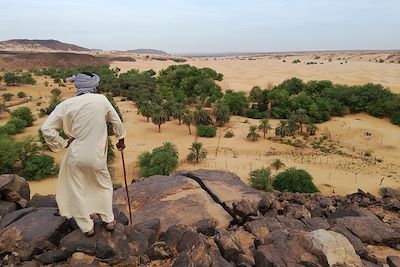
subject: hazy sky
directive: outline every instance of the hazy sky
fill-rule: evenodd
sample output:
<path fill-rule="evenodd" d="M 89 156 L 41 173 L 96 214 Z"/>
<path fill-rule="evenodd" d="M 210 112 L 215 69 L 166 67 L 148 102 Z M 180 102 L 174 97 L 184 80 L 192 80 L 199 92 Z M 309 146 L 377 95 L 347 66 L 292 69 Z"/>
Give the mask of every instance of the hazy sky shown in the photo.
<path fill-rule="evenodd" d="M 18 38 L 41 39 L 54 39 L 91 48 L 117 49 L 154 48 L 174 53 L 203 52 L 246 52 L 353 49 L 400 49 L 400 0 L 146 0 L 64 0 L 0 0 L 0 40 Z"/>

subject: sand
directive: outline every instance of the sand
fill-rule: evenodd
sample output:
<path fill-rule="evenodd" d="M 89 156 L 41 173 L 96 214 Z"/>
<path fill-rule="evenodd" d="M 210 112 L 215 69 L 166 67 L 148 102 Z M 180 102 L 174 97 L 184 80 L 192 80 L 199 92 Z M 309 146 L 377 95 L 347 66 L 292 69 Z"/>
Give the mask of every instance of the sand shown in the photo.
<path fill-rule="evenodd" d="M 376 194 L 383 185 L 400 189 L 400 138 L 400 127 L 391 124 L 388 120 L 374 118 L 365 114 L 356 114 L 344 117 L 334 118 L 330 121 L 319 125 L 317 136 L 304 141 L 309 148 L 296 148 L 272 140 L 262 139 L 253 142 L 246 139 L 248 129 L 251 124 L 258 124 L 257 120 L 233 116 L 228 124 L 218 130 L 217 137 L 209 139 L 205 138 L 197 138 L 208 151 L 208 159 L 198 164 L 186 163 L 185 158 L 193 141 L 196 140 L 194 126 L 192 129 L 193 135 L 189 135 L 188 128 L 174 120 L 162 125 L 160 134 L 156 125 L 139 116 L 133 103 L 115 98 L 122 113 L 127 131 L 125 156 L 129 180 L 138 179 L 137 156 L 144 151 L 149 151 L 167 141 L 173 142 L 179 150 L 179 170 L 204 168 L 209 169 L 224 169 L 238 174 L 244 182 L 248 182 L 249 171 L 262 167 L 269 167 L 275 159 L 280 159 L 285 163 L 285 168 L 294 167 L 306 169 L 314 177 L 314 181 L 323 194 L 328 195 L 333 193 L 342 195 L 355 192 L 358 188 Z M 190 59 L 187 63 L 202 67 L 206 66 L 214 68 L 224 74 L 224 80 L 221 84 L 224 89 L 249 90 L 255 85 L 267 87 L 292 76 L 297 76 L 306 80 L 313 79 L 330 79 L 336 82 L 353 84 L 357 83 L 378 82 L 390 87 L 393 91 L 400 92 L 400 64 L 395 64 L 370 62 L 366 59 L 349 61 L 349 63 L 341 65 L 336 62 L 320 65 L 301 65 L 281 62 L 282 60 L 265 58 L 257 60 L 224 59 L 220 60 Z M 8 91 L 15 93 L 23 91 L 32 96 L 34 101 L 21 105 L 30 107 L 36 115 L 40 107 L 46 107 L 51 91 L 56 85 L 44 87 L 45 79 L 52 85 L 52 80 L 39 77 L 36 85 L 7 87 Z M 145 70 L 152 68 L 158 71 L 174 63 L 169 61 L 147 61 L 139 59 L 135 62 L 114 62 L 113 67 L 118 66 L 124 71 L 131 67 Z M 50 194 L 55 192 L 57 180 L 55 176 L 38 182 L 30 182 L 32 193 Z M 330 143 L 342 154 L 332 153 L 323 153 L 311 147 L 311 143 L 322 134 L 330 136 Z M 116 150 L 116 160 L 112 166 L 114 183 L 123 184 L 122 164 L 120 154 Z M 44 118 L 38 118 L 33 127 L 28 128 L 16 138 L 36 134 Z M 62 96 L 66 98 L 74 95 L 74 88 L 70 85 L 62 88 Z M 55 157 L 57 163 L 61 161 L 63 153 L 45 152 Z M 223 134 L 229 129 L 236 135 L 232 138 L 224 138 Z M 9 116 L 3 112 L 0 116 L 0 125 L 4 124 Z M 270 120 L 273 126 L 278 125 L 278 120 Z M 275 138 L 272 130 L 266 137 Z M 36 106 L 38 102 L 43 102 L 41 106 Z M 366 151 L 372 156 L 366 157 Z M 287 62 L 292 61 L 286 57 Z M 371 133 L 367 137 L 366 132 Z"/>
<path fill-rule="evenodd" d="M 269 88 L 280 83 L 286 79 L 293 77 L 297 77 L 306 81 L 313 80 L 331 80 L 335 83 L 352 85 L 356 84 L 379 83 L 389 88 L 394 92 L 400 93 L 400 64 L 388 63 L 375 63 L 375 59 L 388 57 L 383 54 L 366 55 L 358 56 L 343 54 L 332 56 L 325 55 L 316 60 L 314 54 L 309 55 L 291 56 L 282 57 L 278 59 L 274 56 L 268 56 L 251 60 L 244 58 L 199 58 L 190 59 L 186 62 L 180 64 L 189 64 L 198 67 L 209 67 L 214 69 L 224 75 L 224 80 L 220 83 L 221 87 L 225 90 L 229 89 L 237 91 L 250 91 L 252 87 L 257 85 L 263 88 Z M 135 62 L 113 62 L 111 66 L 120 68 L 122 72 L 135 68 L 141 70 L 153 69 L 157 72 L 171 65 L 178 64 L 170 60 L 166 61 L 149 60 L 139 59 Z M 294 59 L 300 59 L 301 63 L 295 64 L 291 64 Z M 319 63 L 314 65 L 307 65 L 304 63 L 313 61 Z M 338 58 L 351 58 L 346 60 L 335 60 Z M 335 59 L 331 62 L 327 61 L 331 57 Z"/>

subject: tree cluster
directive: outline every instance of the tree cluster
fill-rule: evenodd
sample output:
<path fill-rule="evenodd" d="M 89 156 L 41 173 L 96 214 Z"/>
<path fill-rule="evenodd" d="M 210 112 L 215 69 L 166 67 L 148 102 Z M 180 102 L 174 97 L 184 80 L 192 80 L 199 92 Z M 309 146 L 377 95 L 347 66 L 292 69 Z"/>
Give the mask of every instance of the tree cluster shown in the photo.
<path fill-rule="evenodd" d="M 300 169 L 290 168 L 274 176 L 272 176 L 270 168 L 260 168 L 262 169 L 257 169 L 250 172 L 249 182 L 253 188 L 264 191 L 269 192 L 276 190 L 283 192 L 288 192 L 311 193 L 318 192 L 317 188 L 313 182 L 312 176 L 304 170 Z"/>

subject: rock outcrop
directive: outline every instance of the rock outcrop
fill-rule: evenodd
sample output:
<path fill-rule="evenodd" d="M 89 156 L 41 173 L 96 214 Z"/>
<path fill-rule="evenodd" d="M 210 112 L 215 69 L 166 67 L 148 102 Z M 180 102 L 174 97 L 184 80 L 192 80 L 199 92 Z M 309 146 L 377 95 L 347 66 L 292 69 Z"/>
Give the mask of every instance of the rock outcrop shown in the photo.
<path fill-rule="evenodd" d="M 346 266 L 399 266 L 400 232 L 399 214 L 396 205 L 399 195 L 396 190 L 385 189 L 382 198 L 360 191 L 351 195 L 326 197 L 316 194 L 282 193 L 262 193 L 247 186 L 234 174 L 221 171 L 198 170 L 190 172 L 179 172 L 169 176 L 153 176 L 128 186 L 133 212 L 133 225 L 128 225 L 125 189 L 116 190 L 114 196 L 114 211 L 118 223 L 114 233 L 105 231 L 100 220 L 94 215 L 96 234 L 89 238 L 83 235 L 74 222 L 58 215 L 53 196 L 34 196 L 30 202 L 30 207 L 9 212 L 0 219 L 0 266 L 38 266 L 50 264 L 54 266 L 197 266 L 203 267 L 226 266 Z M 388 254 L 376 253 L 372 247 L 388 250 Z"/>

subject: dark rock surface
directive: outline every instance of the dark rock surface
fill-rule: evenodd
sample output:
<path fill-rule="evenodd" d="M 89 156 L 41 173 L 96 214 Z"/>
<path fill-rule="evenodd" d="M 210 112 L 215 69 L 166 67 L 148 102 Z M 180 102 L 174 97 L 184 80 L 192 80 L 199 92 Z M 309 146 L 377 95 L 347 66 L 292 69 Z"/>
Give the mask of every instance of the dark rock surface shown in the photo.
<path fill-rule="evenodd" d="M 227 172 L 198 170 L 190 172 L 180 172 L 171 176 L 154 176 L 130 185 L 129 189 L 133 211 L 134 225 L 128 225 L 128 214 L 124 189 L 115 190 L 114 207 L 117 223 L 115 231 L 111 233 L 106 231 L 99 219 L 95 218 L 95 235 L 91 238 L 84 236 L 72 221 L 59 216 L 53 196 L 34 196 L 30 203 L 31 207 L 17 210 L 9 209 L 0 221 L 0 266 L 40 266 L 44 265 L 57 266 L 191 266 L 211 267 L 240 266 L 358 266 L 399 266 L 399 255 L 388 254 L 381 258 L 384 247 L 391 253 L 400 247 L 400 227 L 399 214 L 392 204 L 397 201 L 398 192 L 387 188 L 382 198 L 361 191 L 347 196 L 324 197 L 318 194 L 277 193 L 261 193 L 246 186 L 237 176 Z M 372 246 L 381 248 L 380 255 L 375 255 Z"/>

